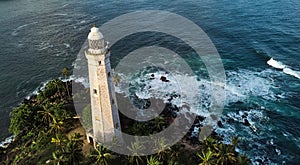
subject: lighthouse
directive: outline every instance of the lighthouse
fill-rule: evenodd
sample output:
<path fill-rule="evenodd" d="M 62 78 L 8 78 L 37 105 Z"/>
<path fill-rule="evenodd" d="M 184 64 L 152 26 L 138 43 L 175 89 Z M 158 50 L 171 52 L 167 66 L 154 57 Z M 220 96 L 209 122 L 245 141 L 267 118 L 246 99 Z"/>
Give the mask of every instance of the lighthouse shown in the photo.
<path fill-rule="evenodd" d="M 88 47 L 85 53 L 87 59 L 88 65 L 89 78 L 91 106 L 92 122 L 92 130 L 87 134 L 88 138 L 88 143 L 92 137 L 94 144 L 99 143 L 106 143 L 121 139 L 121 128 L 118 110 L 115 93 L 112 77 L 110 61 L 110 53 L 108 43 L 107 41 L 106 43 L 102 34 L 97 27 L 92 27 L 88 36 Z"/>

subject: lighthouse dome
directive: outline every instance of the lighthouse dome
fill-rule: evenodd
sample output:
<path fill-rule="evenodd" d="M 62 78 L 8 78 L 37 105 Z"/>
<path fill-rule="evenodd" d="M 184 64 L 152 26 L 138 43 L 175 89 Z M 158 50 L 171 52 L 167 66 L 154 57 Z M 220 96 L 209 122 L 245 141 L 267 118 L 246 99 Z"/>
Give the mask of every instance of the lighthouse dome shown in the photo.
<path fill-rule="evenodd" d="M 96 27 L 92 27 L 90 32 L 88 36 L 88 41 L 89 47 L 88 51 L 93 54 L 99 54 L 105 51 L 105 49 L 104 38 L 102 34 L 99 30 L 100 29 Z"/>
<path fill-rule="evenodd" d="M 99 30 L 100 29 L 96 27 L 92 27 L 90 32 L 88 36 L 88 39 L 91 40 L 102 40 L 104 38 L 103 35 Z"/>

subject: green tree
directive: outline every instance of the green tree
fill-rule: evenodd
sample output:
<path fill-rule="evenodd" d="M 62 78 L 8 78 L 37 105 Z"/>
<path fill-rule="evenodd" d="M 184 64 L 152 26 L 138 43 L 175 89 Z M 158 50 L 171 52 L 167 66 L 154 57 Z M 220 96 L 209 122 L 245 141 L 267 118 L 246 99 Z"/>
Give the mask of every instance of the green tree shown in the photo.
<path fill-rule="evenodd" d="M 51 139 L 51 142 L 56 144 L 57 148 L 57 150 L 53 152 L 54 156 L 55 154 L 57 158 L 61 158 L 58 160 L 63 160 L 63 161 L 68 163 L 69 164 L 79 164 L 83 159 L 82 149 L 83 141 L 81 138 L 82 137 L 79 133 L 75 133 L 69 138 L 68 138 L 63 134 L 56 134 L 56 137 L 55 137 Z"/>
<path fill-rule="evenodd" d="M 83 140 L 81 140 L 82 135 L 78 134 L 80 133 L 76 133 L 72 135 L 66 144 L 65 147 L 63 147 L 64 154 L 67 156 L 68 160 L 69 163 L 74 165 L 78 164 L 83 160 L 83 156 L 82 151 Z"/>
<path fill-rule="evenodd" d="M 18 107 L 14 109 L 11 113 L 9 131 L 13 133 L 15 134 L 13 135 L 17 135 L 23 131 L 28 131 L 35 127 L 35 125 L 37 125 L 36 121 L 34 119 L 35 113 L 37 112 L 37 108 L 31 105 L 25 104 L 23 104 Z"/>
<path fill-rule="evenodd" d="M 201 159 L 201 163 L 198 165 L 208 165 L 212 163 L 213 159 L 213 155 L 214 155 L 212 151 L 210 150 L 209 150 L 206 152 L 205 152 L 202 150 L 201 154 L 197 153 L 197 156 Z"/>
<path fill-rule="evenodd" d="M 217 163 L 220 164 L 232 164 L 236 161 L 235 154 L 232 152 L 231 147 L 228 146 L 222 143 L 221 143 L 217 145 L 216 144 L 215 150 L 216 148 L 217 153 L 216 151 Z"/>
<path fill-rule="evenodd" d="M 138 153 L 139 153 L 144 150 L 144 146 L 137 140 L 139 139 L 136 139 L 135 142 L 131 143 L 131 147 L 128 147 L 128 148 L 131 152 L 131 156 L 128 156 L 128 159 L 129 163 L 138 165 L 144 162 L 142 158 Z"/>
<path fill-rule="evenodd" d="M 61 72 L 64 77 L 64 79 L 67 79 L 67 77 L 70 73 L 69 74 L 69 69 L 66 67 L 64 67 Z"/>
<path fill-rule="evenodd" d="M 52 133 L 61 133 L 61 132 L 64 128 L 64 122 L 62 121 L 56 120 L 58 119 L 53 118 L 53 122 L 51 123 L 50 124 L 50 128 L 49 132 Z"/>
<path fill-rule="evenodd" d="M 168 159 L 170 152 L 171 154 L 171 149 L 169 145 L 165 143 L 165 139 L 164 138 L 158 139 L 156 141 L 155 148 L 156 146 L 155 151 L 157 151 L 158 158 L 160 161 L 167 160 L 167 157 Z"/>
<path fill-rule="evenodd" d="M 54 165 L 61 165 L 66 163 L 67 161 L 63 154 L 59 151 L 56 151 L 52 153 L 52 159 L 48 162 Z"/>
<path fill-rule="evenodd" d="M 236 136 L 232 138 L 231 145 L 233 148 L 234 150 L 235 148 L 236 147 L 237 147 L 239 141 L 238 136 L 237 138 Z"/>
<path fill-rule="evenodd" d="M 67 79 L 67 75 L 68 77 L 70 73 L 68 68 L 66 67 L 65 66 L 62 70 L 62 74 L 64 77 L 64 79 Z M 68 86 L 68 82 L 64 83 L 66 84 L 66 87 L 65 87 L 69 98 L 70 96 L 69 87 Z"/>
<path fill-rule="evenodd" d="M 210 136 L 203 141 L 204 142 L 204 146 L 209 149 L 214 149 L 214 148 L 217 143 L 216 139 L 214 139 L 214 138 Z"/>
<path fill-rule="evenodd" d="M 98 146 L 92 151 L 88 157 L 89 157 L 91 163 L 94 162 L 96 163 L 94 164 L 105 165 L 109 165 L 110 162 L 112 158 L 112 154 L 104 147 L 100 145 L 96 145 Z"/>
<path fill-rule="evenodd" d="M 121 77 L 119 75 L 115 74 L 112 78 L 113 81 L 116 86 L 118 86 L 119 82 L 120 84 Z"/>
<path fill-rule="evenodd" d="M 237 157 L 237 159 L 236 164 L 241 165 L 250 165 L 251 163 L 250 159 L 245 155 L 241 155 Z"/>
<path fill-rule="evenodd" d="M 164 118 L 161 116 L 156 117 L 153 121 L 152 119 L 151 124 L 153 124 L 157 129 L 157 131 L 159 131 L 163 128 L 162 127 L 165 123 Z"/>
<path fill-rule="evenodd" d="M 155 156 L 151 155 L 150 158 L 147 158 L 147 165 L 160 165 L 163 163 L 159 161 Z"/>

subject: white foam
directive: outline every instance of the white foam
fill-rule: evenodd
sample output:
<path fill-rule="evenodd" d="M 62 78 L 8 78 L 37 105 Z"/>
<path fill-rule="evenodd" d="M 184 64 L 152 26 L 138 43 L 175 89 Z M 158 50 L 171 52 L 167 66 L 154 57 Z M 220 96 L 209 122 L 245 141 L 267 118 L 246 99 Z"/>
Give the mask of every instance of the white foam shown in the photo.
<path fill-rule="evenodd" d="M 242 70 L 242 69 L 238 71 L 234 71 L 226 72 L 227 77 L 226 92 L 226 102 L 228 106 L 228 104 L 240 101 L 242 102 L 246 100 L 251 96 L 260 97 L 264 98 L 265 99 L 272 100 L 276 99 L 275 94 L 271 89 L 275 86 L 271 78 L 266 78 L 269 73 L 270 75 L 270 71 L 254 72 L 256 71 Z"/>
<path fill-rule="evenodd" d="M 65 7 L 69 5 L 68 3 L 64 5 L 61 7 Z"/>
<path fill-rule="evenodd" d="M 47 84 L 47 83 L 51 81 L 52 80 L 48 80 L 46 81 L 41 83 L 41 85 L 35 89 L 32 93 L 33 95 L 37 95 L 39 92 L 40 91 L 44 91 Z M 27 98 L 30 97 L 29 95 Z"/>
<path fill-rule="evenodd" d="M 16 136 L 13 135 L 11 136 L 6 138 L 4 141 L 0 142 L 0 147 L 6 148 L 8 144 L 10 144 L 13 140 L 14 142 L 14 137 Z"/>
<path fill-rule="evenodd" d="M 73 80 L 77 83 L 81 83 L 85 88 L 89 88 L 89 85 L 88 78 L 82 77 L 80 77 Z"/>
<path fill-rule="evenodd" d="M 200 83 L 192 83 L 197 82 L 195 76 L 191 76 L 178 74 L 168 74 L 162 71 L 161 71 L 153 73 L 154 76 L 152 78 L 152 72 L 139 77 L 132 79 L 131 76 L 127 76 L 120 74 L 118 74 L 121 78 L 120 82 L 116 88 L 118 93 L 123 92 L 126 96 L 130 96 L 128 84 L 132 85 L 136 88 L 135 93 L 140 99 L 144 99 L 155 98 L 164 100 L 165 103 L 169 102 L 168 98 L 169 99 L 171 95 L 175 95 L 170 102 L 178 107 L 186 108 L 186 106 L 190 108 L 189 111 L 195 113 L 199 115 L 208 116 L 208 114 L 203 113 L 204 111 L 199 108 L 199 100 L 205 100 L 204 102 L 209 99 L 203 97 L 209 97 L 209 94 L 205 94 L 199 93 L 199 84 L 202 83 L 206 86 L 210 84 L 203 81 Z M 161 79 L 162 75 L 169 81 L 164 83 Z M 185 81 L 187 83 L 181 83 Z M 207 93 L 209 91 L 204 91 Z"/>
<path fill-rule="evenodd" d="M 56 16 L 67 16 L 69 14 L 65 13 L 57 13 L 52 15 Z"/>
<path fill-rule="evenodd" d="M 284 68 L 283 71 L 285 73 L 295 77 L 299 79 L 300 79 L 300 74 L 299 70 L 298 72 L 288 68 Z"/>
<path fill-rule="evenodd" d="M 70 48 L 70 44 L 66 43 L 63 43 L 63 44 L 66 48 Z"/>
<path fill-rule="evenodd" d="M 286 66 L 282 63 L 277 61 L 272 58 L 271 59 L 267 61 L 267 64 L 275 68 L 280 69 L 284 69 Z"/>
<path fill-rule="evenodd" d="M 273 67 L 278 69 L 282 69 L 284 73 L 295 77 L 299 79 L 300 79 L 300 72 L 298 71 L 296 71 L 292 69 L 288 66 L 283 64 L 282 62 L 274 60 L 272 57 L 268 62 L 267 60 L 267 64 L 268 64 Z"/>
<path fill-rule="evenodd" d="M 41 51 L 49 48 L 51 48 L 54 46 L 48 42 L 42 42 L 38 45 L 36 46 L 40 47 L 37 49 Z"/>

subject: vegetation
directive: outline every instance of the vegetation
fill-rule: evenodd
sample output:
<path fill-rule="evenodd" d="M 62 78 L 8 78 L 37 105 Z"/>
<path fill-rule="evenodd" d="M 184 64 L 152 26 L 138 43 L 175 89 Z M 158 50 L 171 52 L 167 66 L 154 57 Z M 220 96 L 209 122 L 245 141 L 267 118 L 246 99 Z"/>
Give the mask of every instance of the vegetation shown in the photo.
<path fill-rule="evenodd" d="M 235 149 L 237 146 L 237 138 L 233 139 L 230 145 L 222 144 L 219 136 L 212 136 L 201 142 L 193 143 L 185 138 L 172 147 L 167 147 L 164 140 L 157 141 L 155 147 L 159 153 L 146 156 L 140 156 L 136 153 L 145 148 L 142 143 L 136 142 L 127 148 L 131 151 L 133 156 L 127 156 L 114 153 L 100 145 L 86 153 L 83 152 L 84 141 L 83 134 L 75 133 L 71 133 L 73 129 L 77 127 L 79 120 L 74 118 L 76 114 L 73 106 L 71 95 L 71 83 L 56 79 L 49 82 L 43 91 L 39 91 L 38 96 L 33 96 L 28 100 L 24 100 L 23 103 L 13 110 L 11 114 L 11 120 L 9 129 L 15 136 L 15 140 L 6 148 L 0 148 L 0 164 L 58 164 L 62 165 L 67 164 L 99 164 L 103 165 L 114 164 L 134 164 L 161 165 L 166 164 L 170 165 L 193 164 L 200 164 L 204 165 L 215 164 L 251 164 L 250 160 L 244 155 L 239 156 Z M 161 131 L 164 127 L 168 126 L 168 120 L 163 117 L 158 117 L 148 122 L 142 122 L 130 121 L 120 114 L 122 125 L 126 124 L 126 128 L 122 130 L 129 134 L 140 135 L 149 135 Z M 91 126 L 91 117 L 90 106 L 86 106 L 82 112 L 82 118 L 87 118 L 85 125 Z M 64 75 L 68 76 L 68 71 L 64 70 Z"/>

